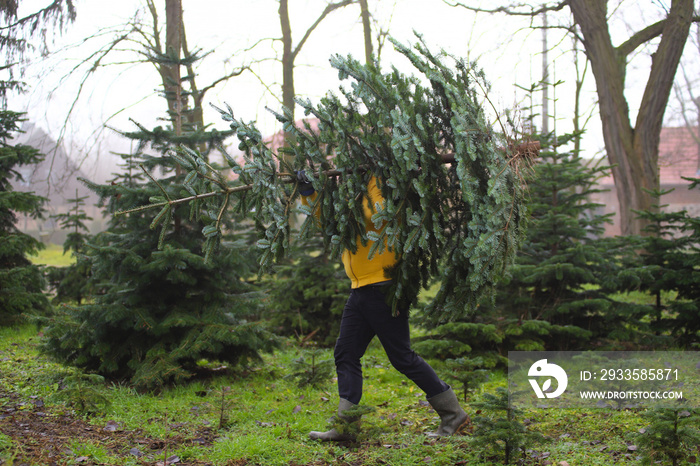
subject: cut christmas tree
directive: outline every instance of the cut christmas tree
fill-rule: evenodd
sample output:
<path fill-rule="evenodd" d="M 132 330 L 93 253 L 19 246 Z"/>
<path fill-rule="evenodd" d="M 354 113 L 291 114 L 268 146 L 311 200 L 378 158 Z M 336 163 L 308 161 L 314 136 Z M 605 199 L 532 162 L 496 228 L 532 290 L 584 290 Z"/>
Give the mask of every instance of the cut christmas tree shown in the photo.
<path fill-rule="evenodd" d="M 182 150 L 175 157 L 188 172 L 188 198 L 160 198 L 151 205 L 128 210 L 134 214 L 155 206 L 161 209 L 155 221 L 167 220 L 167 211 L 177 204 L 190 203 L 194 212 L 212 212 L 212 218 L 205 230 L 208 251 L 216 247 L 222 219 L 231 211 L 254 214 L 262 251 L 261 266 L 266 270 L 289 249 L 293 234 L 290 219 L 299 209 L 310 217 L 299 227 L 302 237 L 319 227 L 325 239 L 324 247 L 333 258 L 345 250 L 356 251 L 359 243 L 370 244 L 369 257 L 387 248 L 401 259 L 389 273 L 393 279 L 392 301 L 395 309 L 399 301 L 414 302 L 421 288 L 440 279 L 441 289 L 428 307 L 427 316 L 436 320 L 459 318 L 476 306 L 512 261 L 522 236 L 526 213 L 520 167 L 524 152 L 515 150 L 496 118 L 488 118 L 488 83 L 475 65 L 445 54 L 433 55 L 421 41 L 413 49 L 394 42 L 394 47 L 410 61 L 419 76 L 406 76 L 395 68 L 384 74 L 376 65 L 336 56 L 330 61 L 342 80 L 350 80 L 350 89 L 341 89 L 341 96 L 330 94 L 315 105 L 307 101 L 298 101 L 307 114 L 319 119 L 318 131 L 296 126 L 287 112 L 276 114 L 290 136 L 284 149 L 272 151 L 254 124 L 236 120 L 230 108 L 221 113 L 237 134 L 246 159 L 241 163 L 229 157 L 228 162 L 239 178 L 234 186 L 201 161 L 196 151 Z M 372 219 L 377 231 L 366 231 L 362 209 L 363 199 L 371 178 L 375 177 L 386 202 L 375 207 Z M 294 172 L 303 169 L 312 174 L 314 188 L 319 194 L 314 206 L 298 206 Z"/>

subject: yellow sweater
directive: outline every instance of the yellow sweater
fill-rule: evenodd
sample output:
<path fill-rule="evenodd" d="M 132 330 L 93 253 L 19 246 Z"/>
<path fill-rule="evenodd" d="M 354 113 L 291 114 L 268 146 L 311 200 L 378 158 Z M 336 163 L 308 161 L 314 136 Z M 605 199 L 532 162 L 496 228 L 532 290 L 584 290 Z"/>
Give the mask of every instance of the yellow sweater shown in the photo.
<path fill-rule="evenodd" d="M 381 253 L 377 253 L 369 260 L 369 253 L 374 241 L 368 241 L 364 247 L 358 237 L 357 242 L 357 251 L 353 254 L 347 249 L 343 251 L 342 260 L 346 273 L 350 279 L 352 289 L 386 281 L 391 278 L 386 275 L 385 270 L 394 265 L 397 261 L 396 255 L 385 248 Z M 368 195 L 363 200 L 364 219 L 366 231 L 377 231 L 371 219 L 375 211 L 375 204 L 383 204 L 384 200 L 376 183 L 376 178 L 372 177 L 368 184 Z M 309 206 L 309 200 L 314 201 L 318 194 L 314 193 L 310 197 L 302 196 L 302 203 Z"/>

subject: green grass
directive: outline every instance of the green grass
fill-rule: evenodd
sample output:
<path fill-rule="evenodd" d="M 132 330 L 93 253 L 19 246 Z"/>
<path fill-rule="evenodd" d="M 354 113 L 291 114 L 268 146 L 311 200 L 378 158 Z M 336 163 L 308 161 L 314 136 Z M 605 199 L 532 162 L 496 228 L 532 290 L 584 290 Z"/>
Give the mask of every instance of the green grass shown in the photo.
<path fill-rule="evenodd" d="M 88 459 L 98 464 L 124 464 L 122 460 L 112 455 L 110 455 L 105 446 L 96 443 L 92 441 L 83 441 L 79 439 L 74 439 L 69 442 L 69 448 L 73 456 L 77 458 L 83 458 Z"/>
<path fill-rule="evenodd" d="M 470 435 L 436 440 L 428 438 L 424 433 L 436 430 L 439 419 L 425 403 L 423 392 L 391 367 L 382 349 L 375 340 L 364 358 L 365 376 L 365 396 L 361 403 L 374 409 L 363 418 L 362 432 L 356 444 L 319 443 L 308 439 L 308 431 L 328 428 L 328 420 L 336 408 L 337 396 L 333 380 L 320 388 L 300 387 L 285 377 L 292 362 L 301 350 L 291 345 L 272 355 L 265 356 L 263 362 L 246 370 L 167 389 L 160 393 L 137 393 L 128 386 L 110 383 L 105 388 L 111 403 L 107 410 L 87 419 L 99 430 L 111 421 L 117 423 L 120 430 L 137 432 L 141 437 L 169 442 L 174 446 L 163 454 L 176 455 L 185 463 L 221 465 L 250 463 L 262 465 L 383 464 L 395 465 L 456 464 L 483 465 L 501 463 L 495 452 L 487 457 L 470 445 Z M 583 465 L 636 464 L 637 453 L 628 451 L 628 444 L 645 423 L 641 412 L 592 410 L 534 410 L 523 413 L 522 422 L 545 436 L 546 442 L 532 447 L 525 464 L 558 464 L 562 461 Z M 35 348 L 39 338 L 35 327 L 0 330 L 0 408 L 4 405 L 3 395 L 13 393 L 28 401 L 38 397 L 46 401 L 48 411 L 70 412 L 70 408 L 55 400 L 55 395 L 60 389 L 60 381 L 70 370 L 46 360 Z M 66 462 L 82 455 L 99 464 L 121 465 L 136 464 L 126 450 L 118 454 L 93 441 L 74 439 L 68 446 L 72 453 Z M 495 373 L 472 399 L 506 384 L 502 373 Z M 13 442 L 0 436 L 0 453 L 11 450 Z M 164 459 L 142 446 L 151 464 Z M 472 417 L 478 414 L 468 403 L 465 408 Z M 441 374 L 444 366 L 435 360 L 435 369 Z M 332 350 L 327 350 L 327 356 L 332 358 Z"/>
<path fill-rule="evenodd" d="M 12 455 L 14 449 L 14 445 L 12 439 L 8 436 L 0 433 L 0 464 L 2 464 L 2 461 L 9 461 Z"/>
<path fill-rule="evenodd" d="M 35 256 L 30 256 L 29 258 L 34 264 L 61 267 L 69 266 L 75 262 L 75 257 L 70 252 L 66 254 L 63 253 L 63 246 L 55 244 L 49 243 Z"/>

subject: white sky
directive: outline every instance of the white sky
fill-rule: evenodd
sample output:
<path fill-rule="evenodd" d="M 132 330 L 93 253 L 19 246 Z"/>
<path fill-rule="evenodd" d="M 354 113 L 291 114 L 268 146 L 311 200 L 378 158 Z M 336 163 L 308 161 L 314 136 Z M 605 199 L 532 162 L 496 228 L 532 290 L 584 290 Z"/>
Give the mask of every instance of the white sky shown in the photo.
<path fill-rule="evenodd" d="M 464 9 L 450 7 L 441 0 L 368 0 L 380 26 L 403 43 L 414 42 L 413 30 L 423 34 L 435 53 L 441 48 L 450 53 L 476 60 L 493 86 L 490 97 L 499 111 L 529 103 L 516 85 L 527 87 L 541 79 L 542 57 L 542 31 L 529 29 L 527 20 L 500 15 L 474 14 Z M 280 42 L 264 41 L 248 52 L 243 51 L 263 38 L 280 37 L 277 0 L 183 0 L 184 18 L 189 48 L 212 52 L 198 68 L 197 82 L 200 89 L 232 68 L 256 59 L 267 58 L 267 62 L 254 66 L 257 77 L 250 73 L 234 78 L 207 94 L 205 104 L 229 104 L 238 118 L 257 121 L 264 135 L 280 129 L 264 107 L 280 108 L 281 63 L 269 59 L 282 55 Z M 96 71 L 83 86 L 82 96 L 76 103 L 64 136 L 64 145 L 77 159 L 87 152 L 92 160 L 101 152 L 98 168 L 106 166 L 104 154 L 110 150 L 126 150 L 124 140 L 111 134 L 96 145 L 96 135 L 107 119 L 110 127 L 128 131 L 135 129 L 129 118 L 149 127 L 164 123 L 157 119 L 165 115 L 165 101 L 155 93 L 159 87 L 159 76 L 152 65 L 116 64 Z M 80 85 L 85 70 L 62 82 L 62 77 L 88 54 L 118 35 L 123 29 L 110 29 L 103 37 L 86 41 L 82 46 L 65 50 L 46 60 L 38 60 L 29 68 L 27 78 L 32 91 L 10 103 L 12 108 L 24 108 L 32 121 L 58 138 Z M 297 59 L 295 82 L 297 95 L 316 101 L 328 91 L 337 89 L 339 80 L 327 61 L 333 53 L 364 57 L 363 40 L 357 4 L 330 14 L 313 34 Z M 76 44 L 106 28 L 118 28 L 142 9 L 141 17 L 150 22 L 141 0 L 76 0 L 78 19 L 58 41 L 54 50 L 68 44 Z M 559 51 L 550 52 L 552 80 L 563 81 L 550 96 L 558 100 L 550 105 L 550 112 L 556 111 L 558 132 L 569 131 L 575 79 L 572 73 L 571 40 L 554 29 L 549 36 L 550 45 L 558 44 Z M 660 14 L 659 0 L 631 0 L 623 3 L 610 29 L 618 43 L 627 37 L 627 24 L 646 24 Z M 326 0 L 290 0 L 291 20 L 295 44 L 326 4 Z M 641 51 L 636 57 L 628 74 L 628 98 L 632 109 L 636 108 L 648 71 L 648 58 Z M 593 156 L 603 146 L 599 120 L 589 122 L 586 155 Z M 382 52 L 382 66 L 387 68 L 392 64 L 409 71 L 387 42 Z M 585 108 L 592 109 L 595 103 L 595 86 L 589 69 L 584 99 Z M 221 130 L 227 128 L 216 112 L 205 105 L 205 120 Z M 137 58 L 136 54 L 121 52 L 102 62 L 128 62 Z M 49 0 L 23 0 L 21 7 L 34 8 L 47 4 Z M 569 12 L 565 9 L 561 19 L 549 18 L 550 25 L 567 19 Z M 164 11 L 164 0 L 157 0 L 156 4 Z M 495 2 L 481 1 L 482 6 L 490 6 Z"/>

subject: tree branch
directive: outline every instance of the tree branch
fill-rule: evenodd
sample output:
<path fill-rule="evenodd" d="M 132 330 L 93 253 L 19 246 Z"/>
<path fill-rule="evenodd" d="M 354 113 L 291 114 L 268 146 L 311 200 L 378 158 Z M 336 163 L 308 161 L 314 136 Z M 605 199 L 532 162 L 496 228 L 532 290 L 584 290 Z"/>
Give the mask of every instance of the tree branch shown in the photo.
<path fill-rule="evenodd" d="M 663 19 L 635 33 L 624 43 L 617 47 L 617 51 L 620 56 L 625 57 L 634 51 L 638 47 L 647 42 L 661 35 L 664 30 L 668 19 Z M 696 16 L 690 21 L 695 23 L 700 22 L 700 17 Z"/>
<path fill-rule="evenodd" d="M 65 0 L 54 0 L 51 4 L 35 13 L 33 13 L 23 18 L 22 18 L 11 24 L 0 27 L 0 30 L 5 29 L 12 29 L 19 26 L 23 26 L 32 21 L 32 30 L 40 20 L 44 20 L 54 14 L 61 11 Z M 67 12 L 69 21 L 73 21 L 76 15 L 75 8 L 72 1 L 68 1 L 67 4 L 68 8 Z"/>
<path fill-rule="evenodd" d="M 357 0 L 344 0 L 337 3 L 328 4 L 324 10 L 314 23 L 309 27 L 300 41 L 292 52 L 293 59 L 296 57 L 311 34 L 316 28 L 329 14 L 337 9 L 344 7 L 353 3 Z"/>
<path fill-rule="evenodd" d="M 200 92 L 200 96 L 202 97 L 210 90 L 215 87 L 222 82 L 226 81 L 231 78 L 236 77 L 240 75 L 245 71 L 250 69 L 250 66 L 246 65 L 231 72 L 226 75 L 219 78 L 203 88 Z"/>
<path fill-rule="evenodd" d="M 673 2 L 669 15 L 664 22 L 664 27 L 658 47 L 652 58 L 652 63 L 646 88 L 642 98 L 635 126 L 635 139 L 639 138 L 650 139 L 652 145 L 658 145 L 659 134 L 663 121 L 664 110 L 667 104 L 684 45 L 687 39 L 691 23 L 693 19 L 693 0 L 687 0 L 682 2 Z"/>
<path fill-rule="evenodd" d="M 638 47 L 663 33 L 667 20 L 665 19 L 646 27 L 632 35 L 629 39 L 616 48 L 620 57 L 625 57 L 634 51 Z"/>
<path fill-rule="evenodd" d="M 140 212 L 169 205 L 171 207 L 199 200 L 220 196 L 228 196 L 234 193 L 248 191 L 254 188 L 252 184 L 233 186 L 234 187 L 222 185 L 219 181 L 209 178 L 208 179 L 221 187 L 221 189 L 178 199 L 169 199 L 166 192 L 166 201 L 145 205 L 121 211 L 115 212 L 116 217 L 127 214 Z M 502 150 L 512 152 L 514 158 L 521 157 L 536 157 L 539 153 L 541 147 L 539 141 L 532 141 L 514 145 L 509 145 L 508 149 L 503 148 Z M 314 174 L 315 177 L 334 177 L 341 176 L 348 172 L 335 169 L 329 169 Z M 298 179 L 295 175 L 288 173 L 279 173 L 278 176 L 283 176 L 286 178 L 280 178 L 280 182 L 285 183 L 297 183 Z M 440 155 L 443 164 L 455 163 L 455 154 L 451 152 Z M 154 178 L 142 167 L 151 180 L 162 190 L 162 188 Z M 362 166 L 358 170 L 366 170 L 366 167 Z"/>
<path fill-rule="evenodd" d="M 552 6 L 543 6 L 537 10 L 533 10 L 531 5 L 525 4 L 520 4 L 507 6 L 503 6 L 493 9 L 486 9 L 470 6 L 459 2 L 453 3 L 447 0 L 442 1 L 450 7 L 461 7 L 474 12 L 481 13 L 487 13 L 492 14 L 501 13 L 512 16 L 528 16 L 533 18 L 543 13 L 553 11 L 559 11 L 568 6 L 572 0 L 564 0 L 557 4 Z M 545 27 L 548 29 L 564 29 L 574 36 L 578 41 L 583 42 L 582 38 L 576 33 L 575 26 L 563 26 L 552 25 Z M 530 29 L 541 29 L 543 26 L 534 26 L 531 24 Z M 517 8 L 530 8 L 530 11 L 518 11 Z"/>
<path fill-rule="evenodd" d="M 445 4 L 454 7 L 461 7 L 475 12 L 492 13 L 502 13 L 514 16 L 536 16 L 542 13 L 550 11 L 560 11 L 569 4 L 572 0 L 564 0 L 559 3 L 552 6 L 543 6 L 537 10 L 533 10 L 531 5 L 525 4 L 515 4 L 508 6 L 503 6 L 493 9 L 486 9 L 469 6 L 459 2 L 452 3 L 447 0 L 443 0 Z M 517 11 L 521 8 L 530 8 L 530 11 Z"/>
<path fill-rule="evenodd" d="M 158 22 L 158 15 L 156 7 L 152 0 L 147 0 L 147 4 L 150 13 L 152 17 L 153 27 L 153 38 L 155 43 L 153 47 L 157 52 L 162 54 L 163 51 L 160 39 L 160 32 Z M 146 34 L 142 33 L 145 38 Z"/>

